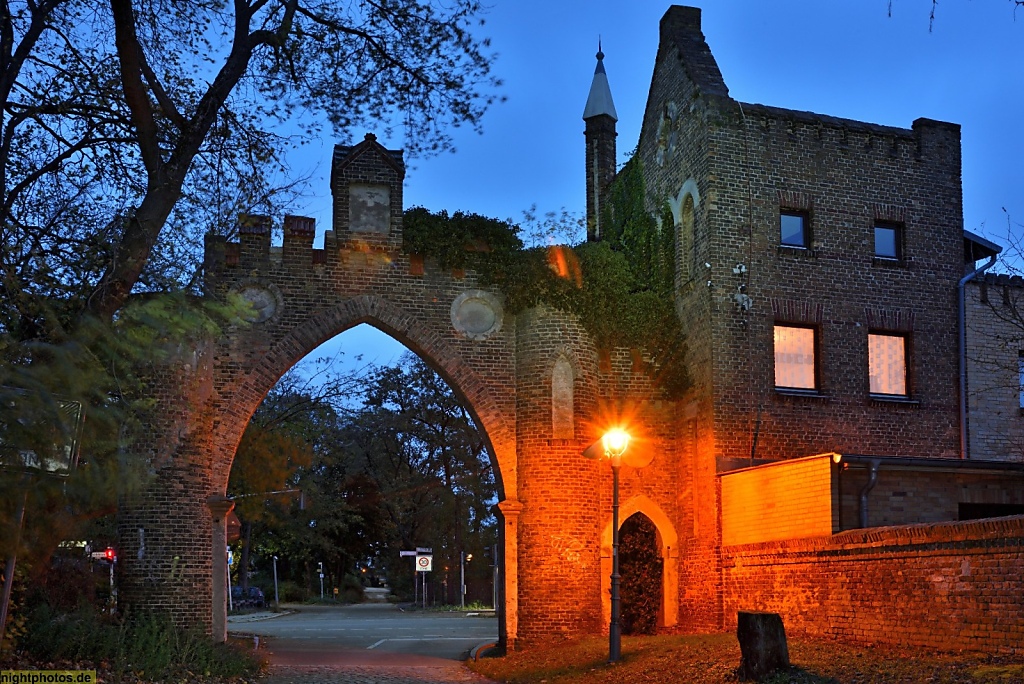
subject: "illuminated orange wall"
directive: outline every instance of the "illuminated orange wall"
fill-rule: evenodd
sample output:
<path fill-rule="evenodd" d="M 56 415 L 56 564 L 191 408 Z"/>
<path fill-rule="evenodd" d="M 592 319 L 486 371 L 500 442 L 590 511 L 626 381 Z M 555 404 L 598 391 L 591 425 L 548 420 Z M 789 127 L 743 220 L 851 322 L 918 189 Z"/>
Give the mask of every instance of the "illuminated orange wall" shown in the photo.
<path fill-rule="evenodd" d="M 722 543 L 726 546 L 825 535 L 838 531 L 838 513 L 835 468 L 830 454 L 780 462 L 769 465 L 735 471 L 721 475 L 722 495 Z"/>

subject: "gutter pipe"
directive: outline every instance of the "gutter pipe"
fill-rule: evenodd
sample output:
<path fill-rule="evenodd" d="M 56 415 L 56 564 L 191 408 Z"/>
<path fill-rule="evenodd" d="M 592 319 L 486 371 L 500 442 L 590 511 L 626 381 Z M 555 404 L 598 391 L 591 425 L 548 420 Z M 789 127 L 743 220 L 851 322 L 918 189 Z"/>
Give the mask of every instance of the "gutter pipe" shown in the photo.
<path fill-rule="evenodd" d="M 862 529 L 868 527 L 868 510 L 867 505 L 869 492 L 876 486 L 880 460 L 874 459 L 869 462 L 869 476 L 868 481 L 860 491 L 859 508 L 859 525 Z"/>
<path fill-rule="evenodd" d="M 965 284 L 995 265 L 998 255 L 992 255 L 987 263 L 965 275 L 958 283 L 958 323 L 959 345 L 959 375 L 960 403 L 959 407 L 960 419 L 960 450 L 961 458 L 965 460 L 970 459 L 968 435 L 967 396 L 966 343 L 966 317 Z"/>

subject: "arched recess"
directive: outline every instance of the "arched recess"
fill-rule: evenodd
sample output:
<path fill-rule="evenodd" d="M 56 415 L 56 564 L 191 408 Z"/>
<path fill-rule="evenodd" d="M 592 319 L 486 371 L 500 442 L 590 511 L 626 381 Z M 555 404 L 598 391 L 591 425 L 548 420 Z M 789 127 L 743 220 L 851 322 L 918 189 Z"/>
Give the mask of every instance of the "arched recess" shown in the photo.
<path fill-rule="evenodd" d="M 570 350 L 565 347 L 555 350 L 551 358 L 549 369 L 551 409 L 551 439 L 576 439 L 576 422 L 575 418 L 578 401 L 575 390 L 576 382 L 581 376 L 578 360 Z"/>
<path fill-rule="evenodd" d="M 437 371 L 466 405 L 477 424 L 482 428 L 494 464 L 499 499 L 516 501 L 515 415 L 501 409 L 501 405 L 487 384 L 456 351 L 450 344 L 428 325 L 411 314 L 376 296 L 364 295 L 349 299 L 331 309 L 319 312 L 299 324 L 279 339 L 255 366 L 228 387 L 216 409 L 215 422 L 217 428 L 213 437 L 213 484 L 216 491 L 225 492 L 235 452 L 250 418 L 269 391 L 283 375 L 306 355 L 324 342 L 352 327 L 364 323 L 377 327 L 406 346 Z"/>
<path fill-rule="evenodd" d="M 669 199 L 668 203 L 673 216 L 676 230 L 676 287 L 680 287 L 695 277 L 698 272 L 696 256 L 695 233 L 695 216 L 700 200 L 699 191 L 695 180 L 691 178 L 684 182 L 676 196 Z"/>
<path fill-rule="evenodd" d="M 658 505 L 645 495 L 635 495 L 620 506 L 619 517 L 620 524 L 636 513 L 642 513 L 652 521 L 657 529 L 659 552 L 663 562 L 662 592 L 660 613 L 662 620 L 658 627 L 669 627 L 678 623 L 678 536 L 671 522 Z M 610 592 L 611 585 L 610 578 L 612 567 L 612 526 L 609 511 L 608 521 L 603 527 L 601 535 L 601 588 L 603 624 L 609 624 L 611 615 Z"/>

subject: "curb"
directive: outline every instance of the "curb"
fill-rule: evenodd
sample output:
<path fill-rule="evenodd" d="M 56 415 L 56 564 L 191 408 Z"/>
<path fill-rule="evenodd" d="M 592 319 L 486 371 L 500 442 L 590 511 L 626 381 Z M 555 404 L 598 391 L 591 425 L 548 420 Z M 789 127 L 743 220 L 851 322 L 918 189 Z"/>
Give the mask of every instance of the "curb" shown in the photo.
<path fill-rule="evenodd" d="M 276 613 L 260 614 L 255 614 L 244 616 L 237 616 L 238 619 L 232 620 L 230 616 L 227 621 L 228 625 L 237 624 L 245 624 L 245 623 L 262 621 L 281 617 L 292 614 L 297 611 L 287 610 Z"/>
<path fill-rule="evenodd" d="M 483 653 L 489 649 L 497 646 L 497 642 L 489 641 L 479 644 L 470 650 L 470 659 L 474 661 L 478 661 Z"/>

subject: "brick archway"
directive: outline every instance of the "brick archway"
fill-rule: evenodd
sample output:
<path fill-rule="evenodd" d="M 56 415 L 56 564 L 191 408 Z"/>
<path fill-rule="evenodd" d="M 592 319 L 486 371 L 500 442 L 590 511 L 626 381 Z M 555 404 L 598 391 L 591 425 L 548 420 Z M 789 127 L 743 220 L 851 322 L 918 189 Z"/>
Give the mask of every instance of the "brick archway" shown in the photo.
<path fill-rule="evenodd" d="M 220 427 L 213 436 L 213 457 L 214 487 L 225 492 L 234 455 L 249 420 L 265 396 L 281 377 L 304 357 L 323 343 L 351 328 L 364 323 L 380 329 L 410 349 L 437 371 L 466 405 L 483 432 L 495 469 L 499 498 L 506 500 L 505 473 L 510 473 L 512 500 L 515 492 L 515 434 L 508 429 L 509 421 L 486 384 L 452 346 L 432 333 L 431 326 L 417 316 L 376 295 L 362 295 L 347 300 L 329 309 L 319 311 L 283 336 L 254 367 L 237 380 L 218 407 L 214 419 Z"/>
<path fill-rule="evenodd" d="M 636 395 L 647 408 L 643 419 L 653 427 L 670 423 L 673 409 L 648 403 L 652 388 L 629 350 L 616 350 L 607 369 L 600 366 L 596 346 L 575 316 L 541 306 L 511 315 L 498 291 L 488 290 L 477 274 L 443 268 L 430 259 L 405 252 L 402 236 L 402 152 L 384 149 L 371 136 L 357 146 L 336 148 L 331 182 L 335 205 L 333 229 L 325 232 L 323 248 L 314 248 L 315 225 L 311 218 L 285 216 L 282 245 L 273 245 L 270 218 L 247 216 L 239 220 L 237 241 L 209 235 L 204 262 L 204 296 L 218 302 L 240 297 L 252 303 L 251 323 L 182 349 L 151 379 L 157 407 L 139 446 L 154 476 L 146 491 L 123 504 L 119 524 L 120 596 L 125 606 L 168 612 L 179 624 L 206 627 L 217 639 L 226 639 L 225 518 L 233 503 L 225 497 L 232 460 L 246 425 L 266 394 L 287 370 L 327 339 L 365 322 L 395 337 L 435 368 L 463 400 L 485 434 L 501 496 L 497 506 L 500 522 L 499 640 L 507 647 L 600 631 L 599 571 L 606 576 L 596 538 L 604 518 L 602 501 L 611 491 L 597 464 L 581 456 L 602 425 L 602 401 Z M 572 430 L 554 431 L 552 365 L 559 355 L 572 364 L 571 391 Z M 638 481 L 629 486 L 653 497 L 640 508 L 657 524 L 662 545 L 674 551 L 674 530 L 653 500 L 668 507 L 673 499 L 671 486 L 652 487 Z M 654 429 L 656 452 L 664 456 L 648 469 L 669 483 L 676 478 L 671 430 Z M 665 613 L 673 623 L 678 607 L 667 600 Z M 666 577 L 677 577 L 676 567 L 666 564 Z"/>

